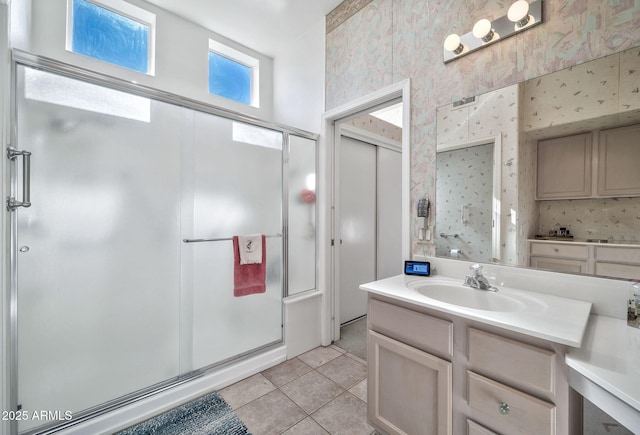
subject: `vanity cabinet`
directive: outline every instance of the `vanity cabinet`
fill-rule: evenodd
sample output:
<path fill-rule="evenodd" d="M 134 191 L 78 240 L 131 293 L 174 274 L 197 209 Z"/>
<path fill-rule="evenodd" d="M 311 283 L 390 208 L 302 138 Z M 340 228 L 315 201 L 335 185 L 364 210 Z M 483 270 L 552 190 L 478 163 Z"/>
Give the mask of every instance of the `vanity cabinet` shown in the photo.
<path fill-rule="evenodd" d="M 450 358 L 453 351 L 452 322 L 439 319 L 428 315 L 373 299 L 369 299 L 368 362 L 368 413 L 370 421 L 377 428 L 389 434 L 452 434 L 452 363 L 446 359 L 435 355 L 428 351 Z"/>
<path fill-rule="evenodd" d="M 370 294 L 368 312 L 368 420 L 381 434 L 465 434 L 475 435 L 510 434 L 571 435 L 581 433 L 581 423 L 571 424 L 569 416 L 570 400 L 578 400 L 570 392 L 566 376 L 568 370 L 564 362 L 565 346 L 406 303 Z"/>
<path fill-rule="evenodd" d="M 640 279 L 640 245 L 609 244 L 582 242 L 531 241 L 529 243 L 529 265 L 534 268 L 560 272 L 592 274 L 605 277 L 631 279 Z"/>
<path fill-rule="evenodd" d="M 537 199 L 555 199 L 589 197 L 592 192 L 592 133 L 586 133 L 564 137 L 539 141 L 537 147 Z"/>
<path fill-rule="evenodd" d="M 640 139 L 640 124 L 605 130 L 599 132 L 598 173 L 598 195 L 605 196 L 640 196 L 640 169 L 637 164 L 640 160 L 640 147 L 638 143 Z"/>

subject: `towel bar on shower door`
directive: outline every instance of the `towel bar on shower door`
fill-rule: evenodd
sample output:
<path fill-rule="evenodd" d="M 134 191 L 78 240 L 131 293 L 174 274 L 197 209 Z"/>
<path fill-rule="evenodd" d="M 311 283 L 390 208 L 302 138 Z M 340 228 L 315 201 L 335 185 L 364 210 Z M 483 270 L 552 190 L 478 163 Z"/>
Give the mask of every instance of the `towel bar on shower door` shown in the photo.
<path fill-rule="evenodd" d="M 200 239 L 183 239 L 184 244 L 185 243 L 190 243 L 209 242 L 225 241 L 229 241 L 233 240 L 233 237 L 227 237 L 226 238 L 222 238 Z M 276 234 L 272 235 L 266 235 L 265 237 L 269 238 L 282 237 L 282 234 Z"/>

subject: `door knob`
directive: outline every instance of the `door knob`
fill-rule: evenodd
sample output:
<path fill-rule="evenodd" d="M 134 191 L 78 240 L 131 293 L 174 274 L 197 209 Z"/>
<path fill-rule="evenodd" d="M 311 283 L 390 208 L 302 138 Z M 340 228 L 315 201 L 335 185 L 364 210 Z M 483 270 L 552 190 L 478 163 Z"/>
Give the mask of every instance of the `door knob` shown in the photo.
<path fill-rule="evenodd" d="M 510 411 L 510 408 L 508 404 L 503 402 L 500 402 L 499 405 L 498 410 L 499 408 L 499 413 L 502 415 L 508 415 Z"/>

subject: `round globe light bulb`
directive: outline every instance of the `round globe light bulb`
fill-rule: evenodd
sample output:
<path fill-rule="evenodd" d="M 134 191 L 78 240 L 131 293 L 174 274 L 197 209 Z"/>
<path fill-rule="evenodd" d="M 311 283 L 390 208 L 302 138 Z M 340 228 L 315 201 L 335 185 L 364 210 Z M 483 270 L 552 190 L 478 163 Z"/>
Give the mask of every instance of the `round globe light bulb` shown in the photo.
<path fill-rule="evenodd" d="M 475 38 L 481 39 L 485 42 L 489 42 L 493 36 L 492 26 L 491 22 L 487 19 L 481 19 L 474 25 L 472 33 Z"/>
<path fill-rule="evenodd" d="M 461 42 L 460 36 L 457 34 L 451 34 L 447 36 L 444 42 L 444 46 L 445 50 L 452 52 L 455 54 L 459 54 L 463 49 Z"/>
<path fill-rule="evenodd" d="M 520 27 L 525 25 L 528 21 L 529 13 L 529 4 L 527 0 L 518 0 L 511 5 L 508 10 L 507 16 L 510 21 L 517 23 Z"/>

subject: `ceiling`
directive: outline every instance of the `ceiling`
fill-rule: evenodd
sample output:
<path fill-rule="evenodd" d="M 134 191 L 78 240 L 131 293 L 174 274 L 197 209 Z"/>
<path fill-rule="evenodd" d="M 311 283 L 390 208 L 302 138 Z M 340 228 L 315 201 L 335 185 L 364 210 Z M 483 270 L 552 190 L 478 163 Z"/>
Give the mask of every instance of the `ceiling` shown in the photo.
<path fill-rule="evenodd" d="M 303 34 L 344 0 L 180 0 L 145 0 L 148 2 L 173 13 L 232 40 L 266 55 L 276 57 L 279 47 Z"/>

